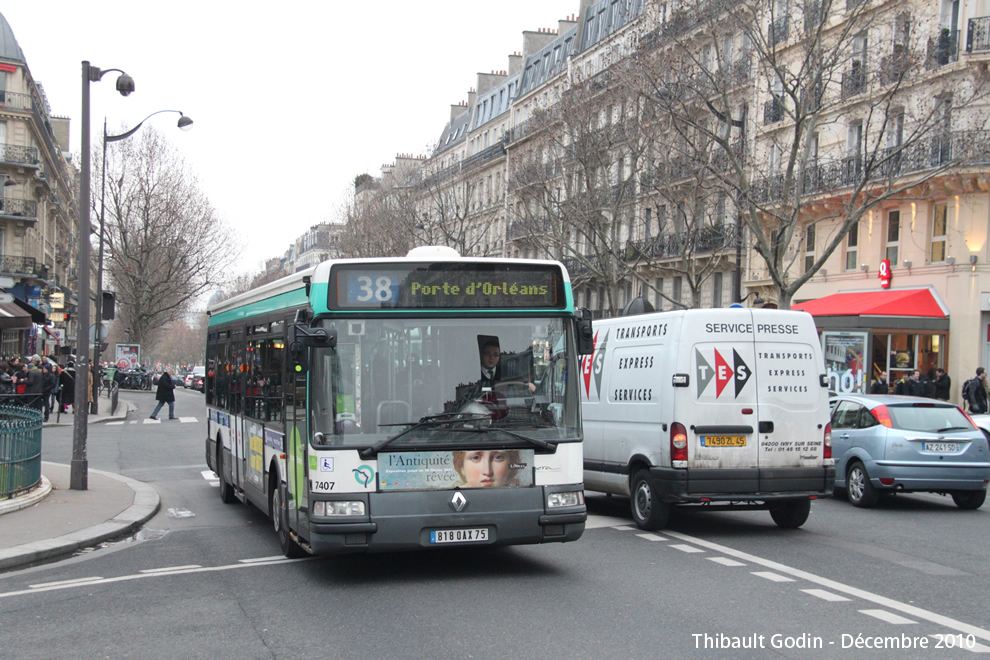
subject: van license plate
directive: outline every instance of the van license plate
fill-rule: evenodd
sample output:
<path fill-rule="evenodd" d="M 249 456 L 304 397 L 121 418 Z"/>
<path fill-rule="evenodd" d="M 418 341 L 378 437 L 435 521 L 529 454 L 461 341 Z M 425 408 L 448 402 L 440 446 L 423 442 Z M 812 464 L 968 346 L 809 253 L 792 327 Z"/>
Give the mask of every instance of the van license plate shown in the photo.
<path fill-rule="evenodd" d="M 927 451 L 941 453 L 958 453 L 960 445 L 956 443 L 934 442 L 925 442 L 923 446 L 924 451 Z"/>
<path fill-rule="evenodd" d="M 746 440 L 745 436 L 701 436 L 701 445 L 709 447 L 742 447 L 746 446 Z"/>
<path fill-rule="evenodd" d="M 430 540 L 431 544 L 463 542 L 487 542 L 489 537 L 487 528 L 474 528 L 471 529 L 430 530 Z"/>

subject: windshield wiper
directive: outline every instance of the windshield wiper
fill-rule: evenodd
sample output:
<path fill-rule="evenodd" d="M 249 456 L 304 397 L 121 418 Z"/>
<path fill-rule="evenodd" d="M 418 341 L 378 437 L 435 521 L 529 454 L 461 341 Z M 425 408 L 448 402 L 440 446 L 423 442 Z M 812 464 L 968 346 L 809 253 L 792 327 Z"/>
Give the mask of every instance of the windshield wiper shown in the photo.
<path fill-rule="evenodd" d="M 948 427 L 942 428 L 937 431 L 938 433 L 942 433 L 950 431 L 963 430 L 973 430 L 968 427 L 958 426 Z"/>
<path fill-rule="evenodd" d="M 382 426 L 403 426 L 410 425 L 407 429 L 395 435 L 384 439 L 367 448 L 362 450 L 358 453 L 362 458 L 367 459 L 375 455 L 388 445 L 413 431 L 426 428 L 433 428 L 453 422 L 475 421 L 483 419 L 490 419 L 490 415 L 481 413 L 469 413 L 447 412 L 423 417 L 417 422 L 392 423 Z"/>

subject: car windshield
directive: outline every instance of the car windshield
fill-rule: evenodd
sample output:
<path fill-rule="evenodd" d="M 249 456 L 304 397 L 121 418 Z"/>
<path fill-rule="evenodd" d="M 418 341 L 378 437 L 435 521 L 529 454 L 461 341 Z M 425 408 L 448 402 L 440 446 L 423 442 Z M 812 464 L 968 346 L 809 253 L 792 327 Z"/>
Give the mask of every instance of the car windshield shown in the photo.
<path fill-rule="evenodd" d="M 546 447 L 547 443 L 580 438 L 577 370 L 570 349 L 574 341 L 568 325 L 562 318 L 462 319 L 385 319 L 324 322 L 338 334 L 335 349 L 312 349 L 310 368 L 310 412 L 315 444 L 398 448 L 409 445 L 482 443 L 517 444 Z"/>
<path fill-rule="evenodd" d="M 893 427 L 904 430 L 939 433 L 975 430 L 973 426 L 958 407 L 925 404 L 921 405 L 912 404 L 910 405 L 887 405 Z"/>

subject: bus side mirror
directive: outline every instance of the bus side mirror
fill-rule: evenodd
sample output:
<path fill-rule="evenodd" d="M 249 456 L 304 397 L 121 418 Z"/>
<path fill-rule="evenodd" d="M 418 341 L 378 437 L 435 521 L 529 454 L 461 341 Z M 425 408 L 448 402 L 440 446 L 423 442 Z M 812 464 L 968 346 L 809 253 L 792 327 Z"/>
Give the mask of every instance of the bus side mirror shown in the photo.
<path fill-rule="evenodd" d="M 579 355 L 589 355 L 593 353 L 594 349 L 594 340 L 592 324 L 592 313 L 586 308 L 582 308 L 578 310 L 577 327 L 577 351 Z"/>

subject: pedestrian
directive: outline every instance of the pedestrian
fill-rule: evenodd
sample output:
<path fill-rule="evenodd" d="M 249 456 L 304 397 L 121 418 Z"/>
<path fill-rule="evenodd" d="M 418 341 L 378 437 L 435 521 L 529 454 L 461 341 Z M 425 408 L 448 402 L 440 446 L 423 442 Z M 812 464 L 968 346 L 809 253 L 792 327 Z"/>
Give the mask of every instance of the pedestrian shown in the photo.
<path fill-rule="evenodd" d="M 55 372 L 54 367 L 50 362 L 46 362 L 42 367 L 43 385 L 42 390 L 43 394 L 44 412 L 44 421 L 48 422 L 53 406 L 53 398 L 58 385 L 58 376 Z"/>
<path fill-rule="evenodd" d="M 963 387 L 963 393 L 965 401 L 969 408 L 969 412 L 973 414 L 986 414 L 988 410 L 987 402 L 988 404 L 986 385 L 986 370 L 982 367 L 978 367 L 976 371 L 976 377 L 966 382 Z"/>
<path fill-rule="evenodd" d="M 944 401 L 948 401 L 950 397 L 951 387 L 951 379 L 942 367 L 936 369 L 936 376 L 934 381 L 935 393 L 935 398 Z"/>
<path fill-rule="evenodd" d="M 172 420 L 176 419 L 174 412 L 174 404 L 175 400 L 174 391 L 175 386 L 171 378 L 167 369 L 159 378 L 156 396 L 158 404 L 152 413 L 149 419 L 157 419 L 157 415 L 167 402 L 169 409 L 169 419 Z"/>
<path fill-rule="evenodd" d="M 910 373 L 910 377 L 907 382 L 907 394 L 913 396 L 924 397 L 927 393 L 925 384 L 921 379 L 921 373 L 918 369 Z"/>
<path fill-rule="evenodd" d="M 26 405 L 40 412 L 43 408 L 43 375 L 34 360 L 25 365 L 27 372 L 25 383 Z"/>
<path fill-rule="evenodd" d="M 871 387 L 870 394 L 890 394 L 890 389 L 887 380 L 887 376 L 886 372 L 880 372 Z"/>
<path fill-rule="evenodd" d="M 57 399 L 61 408 L 61 412 L 68 412 L 68 406 L 75 408 L 75 369 L 74 362 L 68 361 L 65 368 L 61 373 L 59 379 L 59 386 Z"/>

